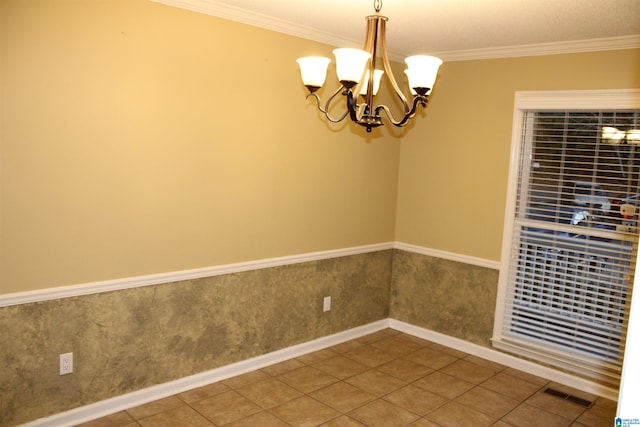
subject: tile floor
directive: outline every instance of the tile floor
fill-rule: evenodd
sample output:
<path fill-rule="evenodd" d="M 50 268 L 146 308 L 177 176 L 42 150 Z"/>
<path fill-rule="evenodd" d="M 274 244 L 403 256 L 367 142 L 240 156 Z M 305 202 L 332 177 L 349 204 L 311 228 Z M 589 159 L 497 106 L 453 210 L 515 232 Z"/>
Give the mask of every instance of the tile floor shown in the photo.
<path fill-rule="evenodd" d="M 616 409 L 616 402 L 558 384 L 424 340 L 390 329 L 366 336 L 236 377 L 153 402 L 86 423 L 81 427 L 128 426 L 240 426 L 263 427 L 294 426 L 412 426 L 471 427 L 492 426 L 501 427 L 516 426 L 548 427 L 561 426 L 584 427 L 612 427 Z M 596 403 L 590 408 L 542 392 L 548 386 Z"/>

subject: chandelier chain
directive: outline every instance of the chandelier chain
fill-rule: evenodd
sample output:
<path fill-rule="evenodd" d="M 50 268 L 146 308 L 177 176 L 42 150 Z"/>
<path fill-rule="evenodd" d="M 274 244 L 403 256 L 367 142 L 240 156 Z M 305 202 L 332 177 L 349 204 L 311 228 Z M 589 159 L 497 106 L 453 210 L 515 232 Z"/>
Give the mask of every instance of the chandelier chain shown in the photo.
<path fill-rule="evenodd" d="M 380 12 L 382 5 L 382 0 L 374 0 L 374 8 L 376 12 Z"/>

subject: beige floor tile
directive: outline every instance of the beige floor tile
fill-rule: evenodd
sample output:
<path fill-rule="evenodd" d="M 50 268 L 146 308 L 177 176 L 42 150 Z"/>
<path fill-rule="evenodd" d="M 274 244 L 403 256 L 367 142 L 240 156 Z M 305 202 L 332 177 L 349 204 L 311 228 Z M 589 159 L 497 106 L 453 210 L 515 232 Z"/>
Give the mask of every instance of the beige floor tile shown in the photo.
<path fill-rule="evenodd" d="M 361 423 L 350 417 L 343 415 L 322 425 L 321 427 L 367 427 Z"/>
<path fill-rule="evenodd" d="M 393 360 L 378 367 L 376 369 L 380 371 L 393 376 L 407 382 L 411 382 L 433 372 L 433 370 L 425 366 L 404 358 L 399 358 Z"/>
<path fill-rule="evenodd" d="M 503 371 L 490 378 L 481 384 L 483 387 L 513 398 L 521 401 L 525 400 L 537 392 L 541 387 L 539 386 L 507 374 Z"/>
<path fill-rule="evenodd" d="M 100 423 L 96 424 L 92 424 L 93 421 L 98 421 L 96 420 L 95 420 L 75 426 L 73 427 L 139 427 L 139 424 L 135 421 L 131 421 L 124 424 L 119 423 L 115 424 L 107 423 L 105 424 L 101 423 L 105 420 L 100 419 Z"/>
<path fill-rule="evenodd" d="M 384 399 L 393 403 L 401 407 L 419 415 L 424 415 L 434 410 L 448 402 L 449 400 L 436 394 L 423 389 L 411 384 L 408 385 L 385 396 Z"/>
<path fill-rule="evenodd" d="M 511 376 L 539 386 L 541 387 L 550 383 L 550 381 L 544 378 L 511 368 L 506 368 L 503 373 Z"/>
<path fill-rule="evenodd" d="M 390 336 L 371 343 L 371 345 L 385 351 L 399 355 L 405 355 L 413 352 L 425 346 L 413 341 L 403 339 L 396 336 Z"/>
<path fill-rule="evenodd" d="M 549 412 L 569 418 L 576 419 L 585 412 L 587 408 L 583 406 L 561 398 L 542 392 L 538 392 L 525 401 L 526 404 L 545 410 Z"/>
<path fill-rule="evenodd" d="M 132 417 L 125 411 L 121 411 L 104 417 L 81 424 L 74 426 L 77 427 L 127 427 L 133 425 L 137 425 Z"/>
<path fill-rule="evenodd" d="M 231 390 L 229 386 L 221 382 L 217 382 L 212 384 L 194 389 L 181 393 L 177 395 L 180 399 L 187 403 L 191 403 L 200 400 L 215 396 L 215 395 Z"/>
<path fill-rule="evenodd" d="M 425 418 L 422 418 L 408 425 L 408 427 L 441 427 L 440 425 L 436 423 Z"/>
<path fill-rule="evenodd" d="M 255 382 L 262 381 L 267 379 L 271 376 L 261 370 L 258 370 L 227 379 L 222 382 L 232 388 L 239 388 Z"/>
<path fill-rule="evenodd" d="M 370 427 L 392 427 L 396 426 L 401 427 L 417 420 L 419 416 L 389 402 L 382 400 L 376 400 L 350 412 L 348 415 Z"/>
<path fill-rule="evenodd" d="M 435 350 L 443 352 L 457 358 L 463 358 L 468 356 L 469 354 L 462 351 L 451 348 L 441 344 L 436 343 L 432 343 L 429 347 Z"/>
<path fill-rule="evenodd" d="M 454 399 L 474 387 L 474 384 L 437 371 L 416 381 L 413 384 L 421 388 L 449 399 Z"/>
<path fill-rule="evenodd" d="M 421 347 L 425 347 L 430 346 L 433 344 L 432 342 L 422 338 L 402 332 L 398 332 L 395 336 L 402 339 L 418 343 Z"/>
<path fill-rule="evenodd" d="M 339 381 L 336 377 L 334 377 L 321 370 L 309 366 L 305 366 L 281 375 L 276 378 L 299 391 L 305 393 L 309 393 Z"/>
<path fill-rule="evenodd" d="M 225 427 L 289 427 L 290 425 L 267 411 L 263 411 L 249 416 L 225 425 Z"/>
<path fill-rule="evenodd" d="M 487 367 L 491 369 L 497 373 L 502 371 L 506 369 L 506 366 L 489 360 L 483 359 L 477 356 L 473 355 L 467 355 L 461 360 L 465 360 L 481 366 Z"/>
<path fill-rule="evenodd" d="M 360 347 L 343 354 L 344 356 L 349 358 L 368 367 L 373 368 L 388 362 L 396 358 L 397 355 L 380 349 L 371 345 L 368 345 Z"/>
<path fill-rule="evenodd" d="M 230 391 L 190 404 L 193 408 L 218 425 L 223 425 L 246 417 L 262 411 L 261 407 L 246 398 L 235 391 Z"/>
<path fill-rule="evenodd" d="M 272 409 L 271 412 L 279 418 L 282 419 L 290 424 L 299 427 L 318 426 L 342 415 L 334 409 L 308 396 L 303 396 Z"/>
<path fill-rule="evenodd" d="M 366 344 L 370 344 L 376 341 L 395 335 L 394 331 L 390 329 L 384 329 L 362 337 L 357 338 L 357 340 Z"/>
<path fill-rule="evenodd" d="M 180 407 L 145 418 L 138 420 L 139 424 L 144 427 L 173 427 L 177 426 L 192 427 L 209 427 L 214 425 L 208 420 L 189 406 L 185 405 Z"/>
<path fill-rule="evenodd" d="M 286 361 L 285 361 L 260 369 L 264 372 L 272 376 L 277 376 L 298 368 L 305 366 L 305 364 L 300 361 L 296 359 L 291 359 Z"/>
<path fill-rule="evenodd" d="M 174 396 L 171 396 L 166 398 L 161 399 L 136 407 L 128 409 L 127 413 L 137 420 L 151 416 L 161 412 L 164 412 L 176 408 L 185 404 L 182 400 Z"/>
<path fill-rule="evenodd" d="M 313 367 L 321 370 L 337 378 L 342 379 L 348 378 L 365 371 L 369 369 L 368 367 L 349 358 L 340 355 L 323 360 L 312 365 Z"/>
<path fill-rule="evenodd" d="M 586 410 L 577 420 L 581 424 L 591 427 L 596 427 L 605 426 L 615 418 L 617 411 L 617 403 L 608 399 L 602 398 L 598 398 L 592 407 Z"/>
<path fill-rule="evenodd" d="M 86 423 L 76 427 L 192 426 L 259 427 L 311 426 L 336 427 L 388 426 L 427 427 L 480 427 L 488 424 L 494 427 L 603 427 L 612 425 L 618 403 L 520 371 L 400 332 L 387 329 L 372 334 L 239 376 L 181 393 Z M 541 392 L 547 386 L 589 400 L 595 400 L 593 407 L 588 409 L 578 404 Z"/>
<path fill-rule="evenodd" d="M 492 425 L 497 419 L 462 405 L 454 402 L 450 402 L 442 406 L 424 417 L 444 427 L 483 427 Z M 542 424 L 538 427 L 543 427 Z M 550 427 L 545 425 L 544 427 Z"/>
<path fill-rule="evenodd" d="M 336 356 L 336 353 L 329 349 L 324 349 L 317 351 L 301 356 L 300 355 L 297 359 L 302 362 L 309 365 L 320 361 L 328 358 Z"/>
<path fill-rule="evenodd" d="M 375 399 L 375 396 L 360 389 L 350 384 L 342 381 L 311 393 L 310 396 L 344 413 L 348 412 L 362 405 Z"/>
<path fill-rule="evenodd" d="M 525 404 L 521 404 L 503 418 L 502 420 L 508 423 L 521 427 L 538 427 L 542 426 L 547 427 L 566 427 L 570 426 L 573 420 L 565 417 L 541 410 L 538 408 Z"/>
<path fill-rule="evenodd" d="M 521 401 L 512 398 L 498 393 L 494 391 L 478 386 L 470 390 L 456 399 L 456 402 L 493 417 L 498 418 L 502 417 L 521 403 Z"/>
<path fill-rule="evenodd" d="M 236 391 L 263 408 L 268 409 L 294 399 L 300 397 L 303 393 L 274 378 L 254 383 L 253 383 L 238 389 Z"/>
<path fill-rule="evenodd" d="M 442 368 L 458 360 L 459 358 L 428 347 L 416 351 L 404 357 L 414 362 L 425 366 L 432 369 L 437 370 Z"/>
<path fill-rule="evenodd" d="M 350 384 L 378 397 L 388 394 L 400 388 L 405 385 L 405 382 L 382 372 L 375 370 L 370 370 L 350 378 L 344 381 Z"/>
<path fill-rule="evenodd" d="M 569 394 L 588 401 L 593 402 L 599 397 L 595 395 L 575 388 L 574 388 L 561 384 L 554 382 L 550 382 L 547 387 Z"/>
<path fill-rule="evenodd" d="M 328 348 L 330 350 L 336 353 L 341 354 L 355 349 L 363 346 L 367 344 L 357 340 L 352 340 L 342 343 L 338 344 Z"/>
<path fill-rule="evenodd" d="M 479 384 L 484 381 L 495 375 L 497 372 L 490 368 L 478 365 L 470 362 L 464 359 L 460 359 L 446 366 L 439 371 L 441 372 L 475 384 Z"/>

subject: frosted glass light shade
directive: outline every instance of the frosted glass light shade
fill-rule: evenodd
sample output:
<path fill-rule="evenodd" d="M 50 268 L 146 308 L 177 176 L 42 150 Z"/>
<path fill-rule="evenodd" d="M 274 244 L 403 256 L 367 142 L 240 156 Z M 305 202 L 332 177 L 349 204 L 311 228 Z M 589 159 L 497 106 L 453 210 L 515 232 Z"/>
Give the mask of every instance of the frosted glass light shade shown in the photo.
<path fill-rule="evenodd" d="M 431 89 L 434 85 L 439 67 L 442 63 L 441 59 L 436 57 L 423 55 L 417 55 L 406 58 L 405 61 L 407 63 L 408 69 L 405 71 L 409 80 L 409 84 L 410 88 L 424 88 Z"/>
<path fill-rule="evenodd" d="M 330 62 L 330 58 L 313 56 L 311 57 L 306 57 L 298 58 L 297 62 L 299 65 L 301 73 L 301 77 L 304 85 L 311 90 L 321 88 L 325 81 L 328 65 Z"/>
<path fill-rule="evenodd" d="M 416 96 L 418 94 L 409 83 L 409 89 L 410 93 L 412 96 Z M 407 76 L 407 80 L 410 81 L 412 80 L 409 78 L 409 74 L 410 74 L 409 70 L 404 70 L 404 72 Z M 431 90 L 430 88 L 426 93 L 427 95 L 430 94 Z"/>
<path fill-rule="evenodd" d="M 349 88 L 355 85 L 362 78 L 366 64 L 371 55 L 367 52 L 362 50 L 349 48 L 341 48 L 333 50 L 333 52 L 336 58 L 336 72 L 338 79 L 344 86 Z"/>
<path fill-rule="evenodd" d="M 381 78 L 384 72 L 383 70 L 374 70 L 374 76 L 373 95 L 376 95 L 379 89 Z M 360 95 L 366 95 L 369 78 L 369 72 L 368 69 L 365 73 L 365 75 L 362 86 L 361 85 Z"/>

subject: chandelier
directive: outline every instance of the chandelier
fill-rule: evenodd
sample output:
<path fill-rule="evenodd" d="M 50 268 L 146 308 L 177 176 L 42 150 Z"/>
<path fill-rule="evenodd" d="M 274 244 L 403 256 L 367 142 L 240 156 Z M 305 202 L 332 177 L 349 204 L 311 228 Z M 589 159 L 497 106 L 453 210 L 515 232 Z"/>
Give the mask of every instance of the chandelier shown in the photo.
<path fill-rule="evenodd" d="M 367 132 L 371 132 L 372 128 L 383 125 L 381 114 L 383 110 L 390 123 L 398 127 L 406 125 L 415 114 L 418 104 L 425 108 L 431 90 L 436 79 L 438 69 L 443 60 L 433 56 L 419 55 L 407 57 L 405 61 L 408 67 L 405 71 L 413 100 L 409 102 L 395 80 L 388 57 L 386 47 L 386 24 L 388 18 L 380 14 L 382 0 L 374 0 L 375 15 L 366 16 L 366 36 L 363 49 L 340 48 L 333 50 L 336 61 L 336 73 L 341 86 L 328 98 L 323 108 L 320 96 L 316 93 L 324 84 L 330 58 L 312 56 L 297 59 L 303 83 L 309 91 L 308 97 L 315 98 L 318 108 L 330 122 L 337 123 L 349 116 L 352 121 L 366 128 Z M 389 107 L 382 105 L 374 106 L 374 97 L 377 93 L 383 73 L 385 74 L 395 93 L 402 105 L 402 117 L 396 120 Z M 339 93 L 346 97 L 346 111 L 338 118 L 330 117 L 329 108 Z M 375 68 L 379 53 L 382 60 L 383 69 Z"/>

